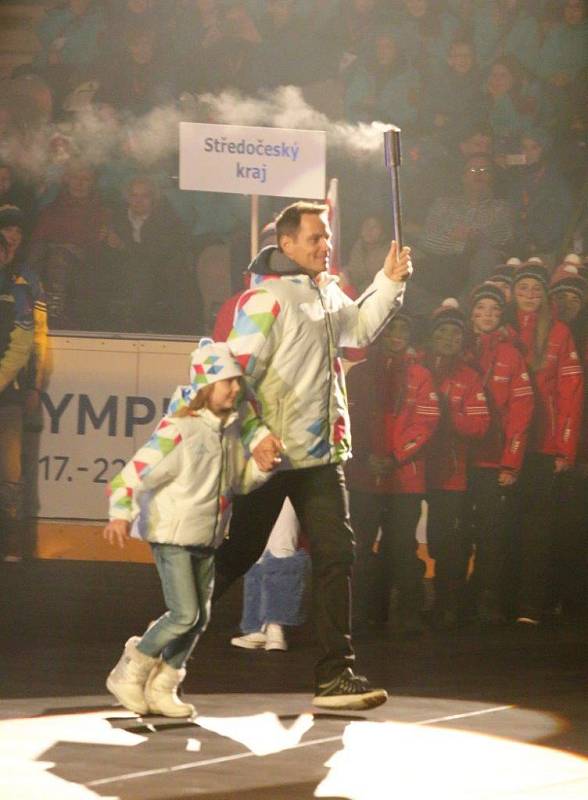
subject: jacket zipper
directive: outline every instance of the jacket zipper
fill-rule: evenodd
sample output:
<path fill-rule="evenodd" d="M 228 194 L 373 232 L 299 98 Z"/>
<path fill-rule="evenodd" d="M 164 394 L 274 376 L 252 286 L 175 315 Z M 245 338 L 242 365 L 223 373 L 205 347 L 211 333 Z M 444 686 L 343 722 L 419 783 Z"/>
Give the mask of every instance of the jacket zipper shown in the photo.
<path fill-rule="evenodd" d="M 221 427 L 219 434 L 219 439 L 221 454 L 221 461 L 219 473 L 219 477 L 217 487 L 217 499 L 215 519 L 212 538 L 212 546 L 214 546 L 219 519 L 220 511 L 221 490 L 223 477 L 224 465 L 224 449 L 223 445 L 224 437 L 224 431 Z M 226 537 L 228 539 L 228 531 Z"/>
<path fill-rule="evenodd" d="M 325 316 L 325 325 L 327 333 L 328 347 L 328 362 L 329 379 L 328 388 L 327 411 L 327 420 L 328 442 L 329 449 L 328 458 L 328 463 L 331 463 L 332 448 L 330 439 L 331 435 L 331 418 L 330 414 L 332 385 L 333 378 L 332 371 L 332 361 L 331 348 L 334 343 L 334 338 L 330 321 L 321 292 L 319 287 L 315 283 L 315 287 L 318 293 L 320 302 Z"/>

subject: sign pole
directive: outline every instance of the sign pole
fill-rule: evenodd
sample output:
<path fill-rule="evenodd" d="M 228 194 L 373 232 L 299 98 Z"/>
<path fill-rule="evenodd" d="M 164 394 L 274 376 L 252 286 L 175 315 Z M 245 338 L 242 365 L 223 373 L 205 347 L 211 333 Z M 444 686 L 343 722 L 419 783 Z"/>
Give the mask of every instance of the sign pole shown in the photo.
<path fill-rule="evenodd" d="M 250 202 L 251 213 L 250 230 L 251 254 L 251 258 L 253 261 L 259 250 L 259 195 L 250 195 L 251 204 Z"/>

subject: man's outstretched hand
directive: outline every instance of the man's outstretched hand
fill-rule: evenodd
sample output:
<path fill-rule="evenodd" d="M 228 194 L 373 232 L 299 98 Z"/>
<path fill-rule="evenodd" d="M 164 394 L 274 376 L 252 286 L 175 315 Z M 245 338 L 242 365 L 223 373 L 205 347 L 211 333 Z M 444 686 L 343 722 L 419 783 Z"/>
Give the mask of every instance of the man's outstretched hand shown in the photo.
<path fill-rule="evenodd" d="M 403 247 L 399 254 L 397 241 L 392 241 L 390 249 L 385 260 L 383 270 L 387 277 L 396 282 L 405 282 L 411 275 L 413 270 L 411 259 L 411 247 Z"/>
<path fill-rule="evenodd" d="M 281 454 L 284 449 L 284 444 L 278 437 L 273 434 L 269 434 L 252 450 L 252 455 L 259 469 L 264 472 L 268 472 L 275 468 L 281 461 Z"/>

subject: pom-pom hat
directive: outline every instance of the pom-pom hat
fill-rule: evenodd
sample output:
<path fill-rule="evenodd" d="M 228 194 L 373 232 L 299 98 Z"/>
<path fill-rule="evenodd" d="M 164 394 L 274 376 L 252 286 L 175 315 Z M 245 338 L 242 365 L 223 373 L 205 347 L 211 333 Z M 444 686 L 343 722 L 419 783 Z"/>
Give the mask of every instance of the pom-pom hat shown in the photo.
<path fill-rule="evenodd" d="M 433 313 L 430 322 L 430 332 L 432 333 L 440 326 L 444 324 L 451 324 L 455 325 L 463 330 L 465 329 L 465 317 L 459 306 L 458 301 L 454 298 L 447 298 L 442 303 Z"/>
<path fill-rule="evenodd" d="M 516 269 L 513 281 L 513 287 L 521 280 L 528 278 L 534 279 L 540 283 L 547 292 L 549 281 L 549 275 L 547 270 L 540 259 L 534 259 L 526 262 Z"/>
<path fill-rule="evenodd" d="M 582 265 L 582 258 L 577 254 L 573 252 L 569 252 L 564 258 L 562 263 L 568 265 L 579 267 Z"/>
<path fill-rule="evenodd" d="M 488 279 L 489 281 L 498 282 L 502 282 L 512 286 L 516 265 L 510 263 L 498 264 L 492 275 Z"/>
<path fill-rule="evenodd" d="M 554 271 L 548 294 L 553 295 L 560 292 L 567 291 L 574 293 L 583 301 L 585 298 L 588 285 L 585 279 L 580 275 L 577 266 L 564 263 Z"/>
<path fill-rule="evenodd" d="M 472 308 L 481 300 L 486 299 L 490 299 L 494 301 L 503 309 L 506 303 L 506 299 L 501 289 L 490 281 L 487 281 L 475 288 L 472 292 L 470 297 L 471 307 Z"/>

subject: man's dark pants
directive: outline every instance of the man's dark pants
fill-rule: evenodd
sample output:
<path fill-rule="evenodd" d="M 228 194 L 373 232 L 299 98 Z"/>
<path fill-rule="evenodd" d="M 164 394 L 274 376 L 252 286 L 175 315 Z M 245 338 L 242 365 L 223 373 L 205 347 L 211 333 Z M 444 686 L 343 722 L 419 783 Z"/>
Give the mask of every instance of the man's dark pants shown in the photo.
<path fill-rule="evenodd" d="M 336 677 L 348 666 L 352 666 L 355 658 L 350 635 L 350 585 L 354 548 L 353 534 L 349 519 L 349 508 L 342 465 L 330 465 L 279 472 L 262 487 L 249 495 L 237 497 L 234 502 L 229 535 L 216 553 L 216 579 L 214 599 L 218 598 L 229 586 L 255 563 L 263 551 L 286 497 L 290 498 L 304 532 L 309 540 L 312 565 L 312 601 L 314 624 L 323 654 L 315 668 L 316 684 L 326 683 Z"/>

